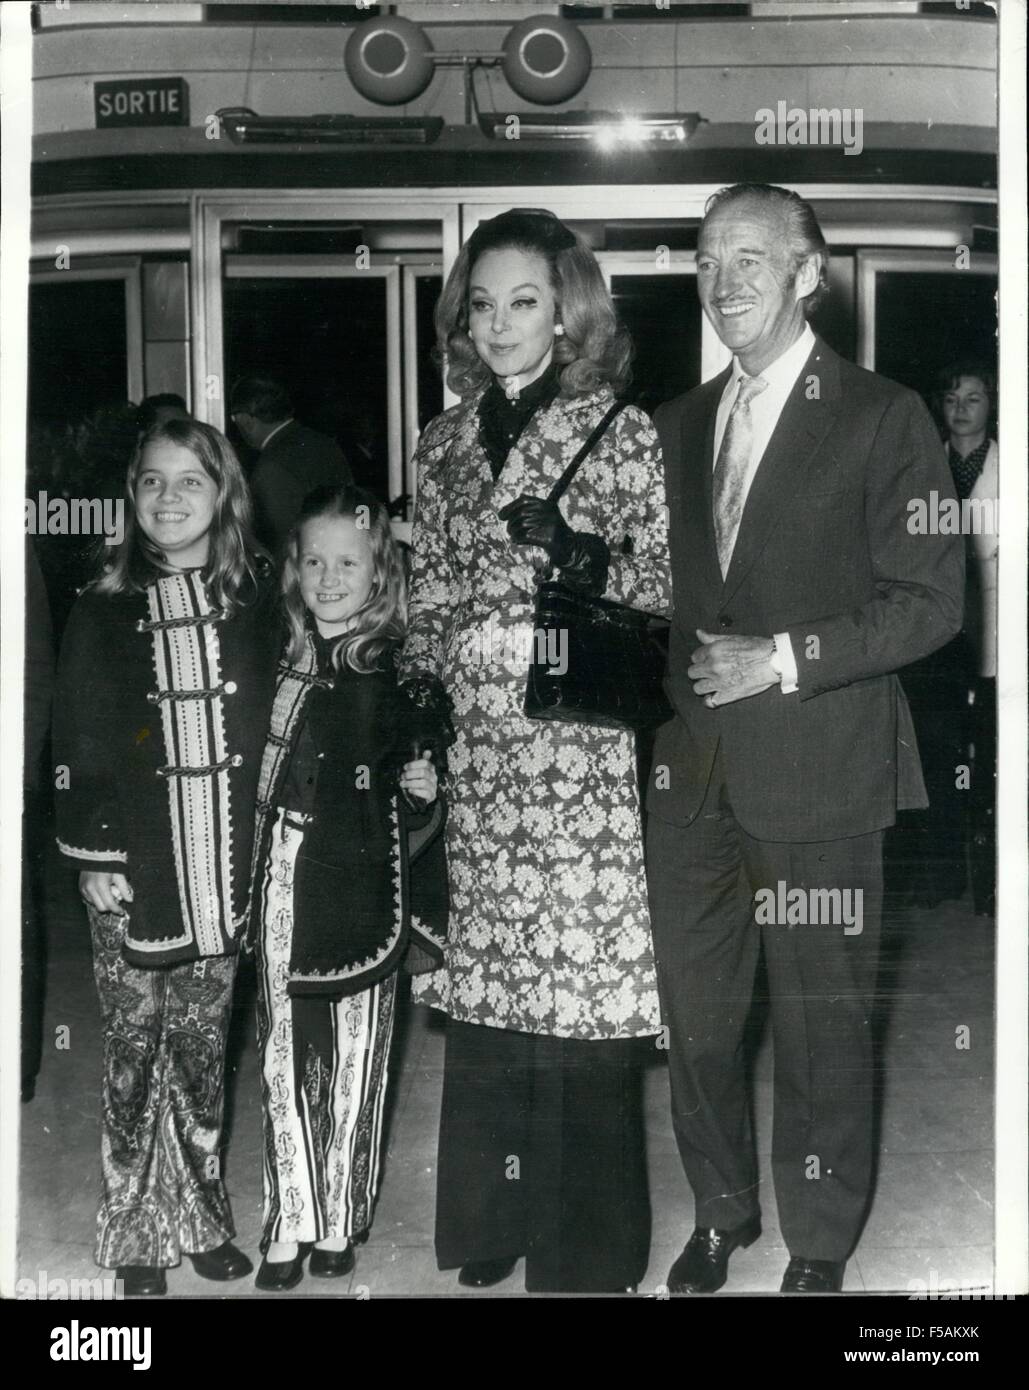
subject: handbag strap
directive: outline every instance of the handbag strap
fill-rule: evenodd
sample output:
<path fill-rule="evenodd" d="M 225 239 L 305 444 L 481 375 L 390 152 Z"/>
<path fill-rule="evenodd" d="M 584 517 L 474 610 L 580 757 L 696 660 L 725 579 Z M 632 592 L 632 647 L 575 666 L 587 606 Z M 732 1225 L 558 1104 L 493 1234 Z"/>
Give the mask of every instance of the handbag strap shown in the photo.
<path fill-rule="evenodd" d="M 627 405 L 628 401 L 616 401 L 607 411 L 563 472 L 548 494 L 548 501 L 556 502 L 562 497 L 581 466 L 603 436 L 611 423 Z"/>

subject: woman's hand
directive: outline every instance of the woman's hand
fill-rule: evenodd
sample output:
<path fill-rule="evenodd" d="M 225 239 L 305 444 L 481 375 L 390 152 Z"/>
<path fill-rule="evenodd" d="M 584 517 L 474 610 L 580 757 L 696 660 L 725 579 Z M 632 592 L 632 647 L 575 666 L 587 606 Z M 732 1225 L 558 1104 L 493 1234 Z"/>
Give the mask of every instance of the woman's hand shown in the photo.
<path fill-rule="evenodd" d="M 499 511 L 498 517 L 506 522 L 509 538 L 514 544 L 534 544 L 544 549 L 553 565 L 561 569 L 573 558 L 575 550 L 575 532 L 567 525 L 556 503 L 543 498 L 522 495 Z"/>
<path fill-rule="evenodd" d="M 435 801 L 438 790 L 438 778 L 430 752 L 428 756 L 409 761 L 403 766 L 399 780 L 400 789 L 410 804 L 420 809 L 430 806 Z"/>
<path fill-rule="evenodd" d="M 79 873 L 79 887 L 80 895 L 86 903 L 105 913 L 112 913 L 123 916 L 128 914 L 122 903 L 130 903 L 133 899 L 133 890 L 127 877 L 121 873 L 85 871 Z"/>

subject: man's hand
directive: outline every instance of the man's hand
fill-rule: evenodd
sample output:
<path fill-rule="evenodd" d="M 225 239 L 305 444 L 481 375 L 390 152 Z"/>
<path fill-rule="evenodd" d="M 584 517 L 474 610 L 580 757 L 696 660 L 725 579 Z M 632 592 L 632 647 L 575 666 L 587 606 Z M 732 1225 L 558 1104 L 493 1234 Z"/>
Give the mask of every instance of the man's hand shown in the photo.
<path fill-rule="evenodd" d="M 79 873 L 79 890 L 83 900 L 103 913 L 113 913 L 124 916 L 127 912 L 122 903 L 130 903 L 133 898 L 133 891 L 128 879 L 123 873 L 84 871 Z"/>
<path fill-rule="evenodd" d="M 697 629 L 697 635 L 703 645 L 693 652 L 688 672 L 696 694 L 705 698 L 705 705 L 712 708 L 745 699 L 780 683 L 780 676 L 770 663 L 776 648 L 773 639 L 745 636 L 719 637 Z"/>

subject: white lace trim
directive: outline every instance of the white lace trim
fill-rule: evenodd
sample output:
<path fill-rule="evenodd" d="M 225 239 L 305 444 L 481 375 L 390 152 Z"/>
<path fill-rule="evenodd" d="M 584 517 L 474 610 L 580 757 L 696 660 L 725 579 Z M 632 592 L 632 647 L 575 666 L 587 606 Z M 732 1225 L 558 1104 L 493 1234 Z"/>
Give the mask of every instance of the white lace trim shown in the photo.
<path fill-rule="evenodd" d="M 71 846 L 65 843 L 58 838 L 57 842 L 60 852 L 69 857 L 94 862 L 100 862 L 115 861 L 123 863 L 127 862 L 127 852 L 122 850 L 92 850 Z"/>

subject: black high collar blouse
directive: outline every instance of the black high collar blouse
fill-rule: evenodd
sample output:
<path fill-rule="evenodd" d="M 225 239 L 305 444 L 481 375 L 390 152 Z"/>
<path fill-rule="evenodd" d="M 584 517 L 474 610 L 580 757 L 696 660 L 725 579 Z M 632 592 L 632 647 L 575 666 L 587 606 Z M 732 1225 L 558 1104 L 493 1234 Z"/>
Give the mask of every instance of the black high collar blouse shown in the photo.
<path fill-rule="evenodd" d="M 536 413 L 550 405 L 559 393 L 558 367 L 552 361 L 541 376 L 523 388 L 515 400 L 508 399 L 502 386 L 496 379 L 482 396 L 479 406 L 480 440 L 489 461 L 494 480 L 498 479 L 509 452 L 516 444 L 525 428 Z"/>

